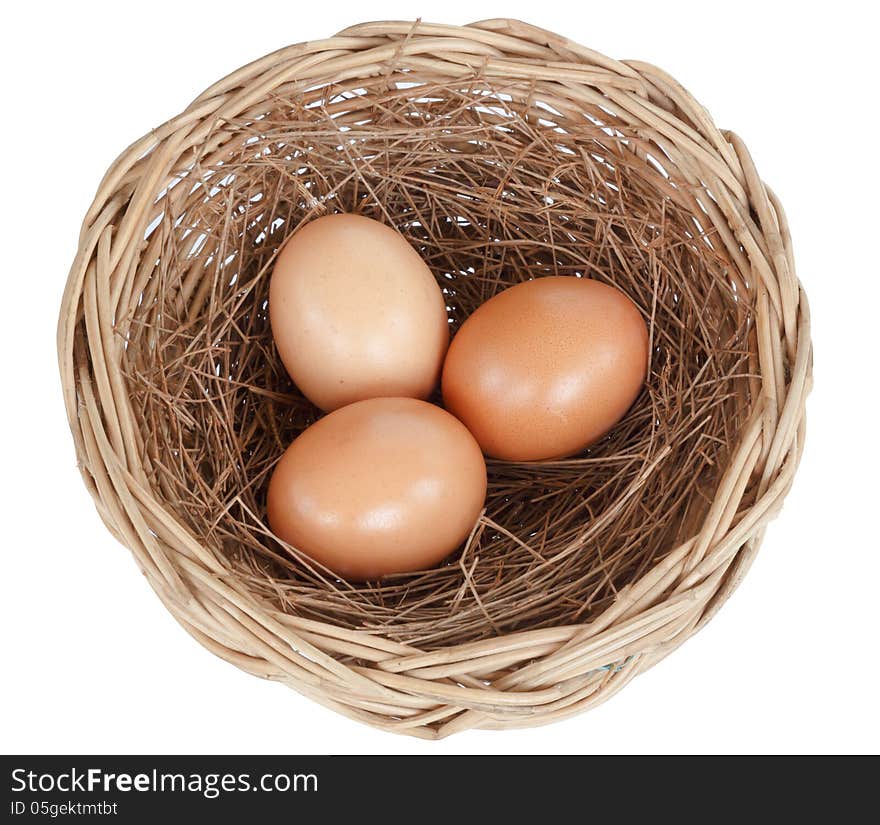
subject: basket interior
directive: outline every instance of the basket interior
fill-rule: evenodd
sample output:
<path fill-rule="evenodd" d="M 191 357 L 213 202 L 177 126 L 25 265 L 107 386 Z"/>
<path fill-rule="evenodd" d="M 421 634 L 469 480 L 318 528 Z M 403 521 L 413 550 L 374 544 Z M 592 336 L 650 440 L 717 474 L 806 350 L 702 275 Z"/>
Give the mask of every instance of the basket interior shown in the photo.
<path fill-rule="evenodd" d="M 127 339 L 123 367 L 138 428 L 145 470 L 156 497 L 258 594 L 283 610 L 351 627 L 369 627 L 426 649 L 520 629 L 584 622 L 607 606 L 616 593 L 699 528 L 754 394 L 750 289 L 700 220 L 708 192 L 684 178 L 659 144 L 628 129 L 599 105 L 571 106 L 540 87 L 469 79 L 440 84 L 424 82 L 405 66 L 376 79 L 276 89 L 271 99 L 214 133 L 160 195 L 146 234 L 145 268 L 129 317 L 115 319 Z M 647 386 L 624 420 L 604 440 L 572 459 L 524 464 L 490 461 L 486 517 L 470 543 L 434 570 L 356 585 L 341 581 L 273 537 L 265 522 L 265 491 L 271 469 L 289 443 L 320 414 L 291 384 L 273 347 L 266 308 L 273 257 L 286 237 L 306 221 L 332 211 L 355 211 L 396 226 L 422 255 L 446 294 L 453 331 L 482 302 L 511 283 L 547 275 L 591 277 L 613 284 L 634 299 L 650 325 L 652 348 Z"/>

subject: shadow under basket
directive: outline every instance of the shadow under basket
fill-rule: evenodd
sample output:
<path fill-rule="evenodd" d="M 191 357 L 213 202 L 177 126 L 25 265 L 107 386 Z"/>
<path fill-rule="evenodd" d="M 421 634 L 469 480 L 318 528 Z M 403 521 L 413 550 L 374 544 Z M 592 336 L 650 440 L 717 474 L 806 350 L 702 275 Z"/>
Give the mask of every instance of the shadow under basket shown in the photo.
<path fill-rule="evenodd" d="M 534 726 L 595 707 L 673 650 L 706 623 L 741 581 L 792 481 L 804 443 L 804 404 L 811 382 L 810 314 L 795 273 L 785 214 L 736 134 L 718 130 L 705 110 L 674 80 L 650 64 L 614 61 L 555 34 L 513 20 L 491 20 L 463 27 L 397 21 L 357 25 L 332 38 L 288 47 L 239 69 L 204 92 L 189 108 L 129 147 L 108 170 L 85 221 L 60 313 L 58 344 L 66 407 L 83 477 L 109 530 L 131 550 L 151 586 L 181 625 L 208 650 L 251 673 L 279 681 L 341 713 L 387 730 L 435 739 L 464 729 Z M 625 418 L 599 443 L 571 459 L 531 463 L 490 462 L 487 507 L 466 544 L 436 569 L 359 584 L 343 582 L 270 533 L 264 511 L 268 476 L 287 445 L 319 415 L 290 382 L 274 349 L 267 316 L 268 283 L 274 259 L 286 237 L 317 215 L 355 211 L 396 227 L 422 255 L 446 294 L 453 332 L 475 307 L 510 284 L 551 274 L 595 278 L 622 289 L 640 308 L 650 329 L 650 365 L 645 389 Z"/>

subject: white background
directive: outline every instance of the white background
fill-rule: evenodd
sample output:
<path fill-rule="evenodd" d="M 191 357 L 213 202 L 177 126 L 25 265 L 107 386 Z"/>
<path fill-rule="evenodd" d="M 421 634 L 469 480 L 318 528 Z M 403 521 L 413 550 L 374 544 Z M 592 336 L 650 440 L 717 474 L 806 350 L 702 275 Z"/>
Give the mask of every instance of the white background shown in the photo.
<path fill-rule="evenodd" d="M 150 2 L 27 4 L 4 21 L 0 196 L 2 244 L 1 452 L 2 658 L 0 746 L 5 752 L 450 753 L 876 752 L 878 748 L 878 510 L 877 362 L 880 331 L 878 229 L 876 31 L 861 3 L 837 2 L 821 13 L 817 4 L 605 2 L 372 2 Z M 206 652 L 178 627 L 142 579 L 127 551 L 108 536 L 81 482 L 63 409 L 55 353 L 55 319 L 82 218 L 106 166 L 133 140 L 182 109 L 202 89 L 240 65 L 288 43 L 321 38 L 357 21 L 416 18 L 455 23 L 507 15 L 529 20 L 617 58 L 643 59 L 666 68 L 706 105 L 718 124 L 743 136 L 762 175 L 780 196 L 790 217 L 799 272 L 812 302 L 815 347 L 815 389 L 809 401 L 807 445 L 799 477 L 744 584 L 704 631 L 608 703 L 585 715 L 544 728 L 507 732 L 469 732 L 435 744 L 381 733 L 335 715 L 281 686 L 250 677 Z"/>

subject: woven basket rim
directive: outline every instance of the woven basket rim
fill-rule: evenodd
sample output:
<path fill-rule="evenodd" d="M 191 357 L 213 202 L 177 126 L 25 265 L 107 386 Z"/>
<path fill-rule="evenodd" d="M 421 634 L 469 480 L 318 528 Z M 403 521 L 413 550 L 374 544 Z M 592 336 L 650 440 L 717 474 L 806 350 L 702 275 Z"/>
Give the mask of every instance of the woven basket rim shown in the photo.
<path fill-rule="evenodd" d="M 187 631 L 207 649 L 248 672 L 282 682 L 337 712 L 384 730 L 434 739 L 473 727 L 495 729 L 545 724 L 595 707 L 671 652 L 708 622 L 741 581 L 758 551 L 766 525 L 778 512 L 791 485 L 803 450 L 806 400 L 812 384 L 812 351 L 808 302 L 796 275 L 790 235 L 781 203 L 760 178 L 744 143 L 734 132 L 718 130 L 706 110 L 668 74 L 644 62 L 613 60 L 553 33 L 516 20 L 494 19 L 461 26 L 382 20 L 350 27 L 331 38 L 292 45 L 247 64 L 206 89 L 187 109 L 132 144 L 109 168 L 87 212 L 62 302 L 57 342 L 65 405 L 83 478 L 108 529 L 132 552 L 157 595 Z M 700 529 L 622 591 L 613 604 L 587 622 L 509 632 L 486 639 L 428 650 L 370 633 L 279 611 L 230 577 L 222 565 L 157 498 L 140 466 L 138 434 L 120 365 L 125 346 L 113 328 L 117 309 L 137 293 L 145 247 L 144 234 L 160 197 L 169 197 L 172 166 L 195 161 L 221 145 L 222 124 L 244 116 L 288 83 L 307 89 L 332 77 L 348 80 L 387 73 L 403 58 L 442 79 L 480 75 L 536 88 L 571 107 L 599 98 L 666 150 L 712 201 L 705 216 L 755 292 L 754 337 L 759 389 Z"/>

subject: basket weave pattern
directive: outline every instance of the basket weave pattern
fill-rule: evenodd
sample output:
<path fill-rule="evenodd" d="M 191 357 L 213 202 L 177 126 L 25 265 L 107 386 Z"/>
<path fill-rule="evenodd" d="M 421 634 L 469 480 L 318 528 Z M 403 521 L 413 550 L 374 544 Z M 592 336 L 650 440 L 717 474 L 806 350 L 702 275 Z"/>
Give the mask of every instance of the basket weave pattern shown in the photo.
<path fill-rule="evenodd" d="M 182 626 L 208 650 L 251 673 L 284 683 L 340 713 L 388 730 L 434 739 L 473 727 L 502 728 L 542 724 L 584 711 L 607 699 L 686 640 L 710 619 L 744 577 L 792 482 L 804 443 L 804 405 L 812 380 L 808 305 L 795 273 L 789 234 L 781 204 L 758 176 L 746 147 L 735 134 L 718 130 L 705 110 L 671 77 L 647 63 L 614 61 L 556 35 L 516 21 L 494 20 L 461 27 L 395 21 L 358 25 L 330 39 L 291 46 L 242 68 L 208 89 L 188 109 L 133 144 L 109 169 L 86 216 L 59 320 L 58 347 L 66 408 L 83 477 L 106 526 L 133 554 L 153 589 Z M 568 124 L 588 111 L 591 149 L 618 141 L 618 168 L 639 168 L 671 205 L 698 216 L 702 255 L 723 270 L 731 292 L 729 334 L 744 330 L 744 367 L 727 351 L 730 390 L 717 405 L 719 418 L 741 416 L 723 447 L 705 459 L 714 472 L 705 507 L 681 507 L 681 524 L 656 529 L 651 556 L 620 555 L 620 577 L 599 575 L 571 593 L 599 593 L 589 610 L 526 606 L 525 591 L 511 590 L 497 618 L 474 586 L 472 618 L 459 628 L 439 614 L 436 638 L 426 629 L 433 614 L 419 601 L 411 626 L 376 627 L 389 594 L 414 599 L 405 590 L 369 591 L 357 608 L 314 568 L 290 567 L 309 587 L 275 599 L 285 584 L 260 561 L 241 562 L 238 540 L 269 546 L 260 514 L 238 515 L 228 530 L 221 514 L 196 514 L 203 477 L 221 472 L 200 460 L 189 471 L 195 505 L 172 506 L 187 495 L 165 471 L 161 445 L 173 441 L 199 399 L 176 405 L 174 386 L 156 387 L 162 375 L 173 381 L 174 369 L 164 362 L 144 403 L 139 390 L 171 312 L 176 325 L 214 323 L 204 312 L 217 290 L 211 256 L 170 254 L 175 216 L 184 212 L 200 169 L 219 169 L 247 144 L 241 138 L 279 99 L 319 102 L 322 116 L 343 112 L 351 126 L 395 99 L 380 96 L 401 78 L 427 85 L 423 98 L 405 100 L 429 110 L 432 88 L 497 88 L 508 105 Z M 592 516 L 596 528 L 634 504 L 670 451 L 650 443 L 644 460 L 614 494 L 615 508 Z M 287 430 L 229 460 L 265 482 L 270 456 L 307 422 L 307 408 L 294 407 Z M 198 200 L 200 226 L 229 228 L 236 221 L 234 204 L 221 193 Z M 368 175 L 355 176 L 331 190 L 344 206 L 383 202 Z M 263 290 L 277 243 L 258 256 L 269 226 L 246 249 L 229 250 L 228 260 L 249 255 L 255 282 Z M 391 112 L 376 158 L 394 158 L 403 109 Z M 469 592 L 468 563 L 435 574 L 450 594 Z M 238 336 L 265 341 L 265 315 L 237 313 Z M 532 551 L 487 516 L 482 526 L 522 555 Z M 653 416 L 649 404 L 620 430 L 621 443 Z M 276 168 L 265 173 L 255 203 L 272 188 L 266 182 L 276 171 L 284 186 L 303 186 Z M 564 244 L 553 244 L 547 272 L 566 266 Z M 192 337 L 176 351 L 177 362 L 200 357 Z M 583 544 L 591 527 L 565 522 L 565 531 Z M 466 139 L 441 145 L 458 156 L 474 150 Z M 576 578 L 568 566 L 547 581 L 559 586 Z M 650 312 L 651 285 L 632 286 Z M 311 188 L 301 194 L 307 207 L 324 208 Z M 258 498 L 235 501 L 239 513 L 259 507 Z M 464 282 L 458 287 L 468 307 L 479 301 Z M 679 248 L 693 247 L 691 234 L 682 230 Z M 270 432 L 275 425 L 261 419 L 252 429 Z M 154 409 L 170 410 L 168 421 L 149 414 Z M 550 175 L 563 191 L 566 172 Z M 268 347 L 254 357 L 272 363 Z M 340 164 L 349 151 L 340 137 Z M 191 447 L 181 435 L 181 456 Z M 465 258 L 471 247 L 457 240 Z"/>

